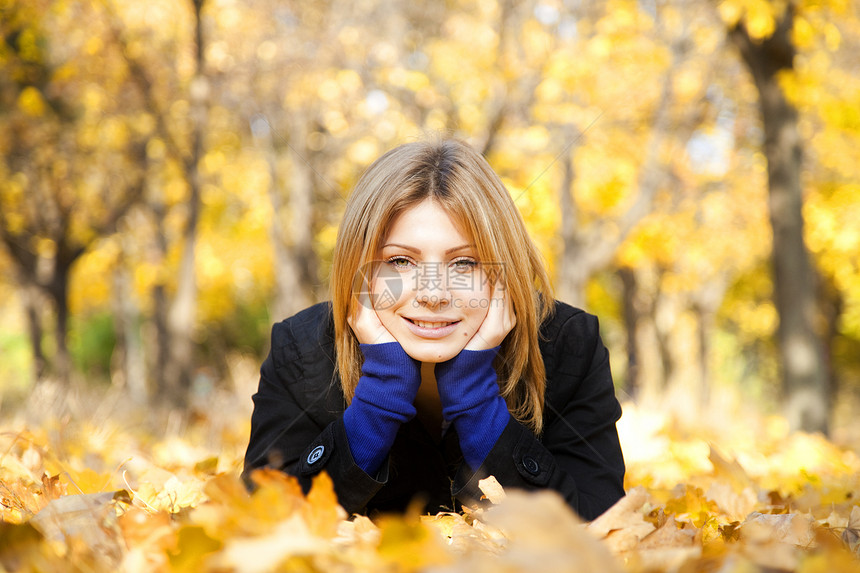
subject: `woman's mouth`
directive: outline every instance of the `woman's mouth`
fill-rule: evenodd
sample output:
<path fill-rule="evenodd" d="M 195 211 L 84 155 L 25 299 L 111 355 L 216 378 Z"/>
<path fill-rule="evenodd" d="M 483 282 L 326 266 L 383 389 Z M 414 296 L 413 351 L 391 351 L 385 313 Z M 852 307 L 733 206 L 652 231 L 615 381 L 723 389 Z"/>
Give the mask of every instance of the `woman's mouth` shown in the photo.
<path fill-rule="evenodd" d="M 410 319 L 413 323 L 422 328 L 434 329 L 439 328 L 453 324 L 453 321 L 445 322 L 432 322 L 416 320 L 412 320 Z"/>
<path fill-rule="evenodd" d="M 441 338 L 449 334 L 454 331 L 460 322 L 459 320 L 451 321 L 435 321 L 405 318 L 408 329 L 417 336 L 424 338 Z"/>

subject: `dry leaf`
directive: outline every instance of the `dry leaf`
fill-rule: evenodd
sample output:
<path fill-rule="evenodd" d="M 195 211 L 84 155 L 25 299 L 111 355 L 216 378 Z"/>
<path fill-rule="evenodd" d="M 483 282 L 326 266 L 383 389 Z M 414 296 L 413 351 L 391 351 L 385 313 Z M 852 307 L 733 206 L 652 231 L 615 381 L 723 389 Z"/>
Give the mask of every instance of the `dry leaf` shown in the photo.
<path fill-rule="evenodd" d="M 849 549 L 860 557 L 860 506 L 854 506 L 851 511 L 847 525 L 842 534 L 842 539 L 848 547 Z"/>
<path fill-rule="evenodd" d="M 306 524 L 297 513 L 276 526 L 268 535 L 246 538 L 234 538 L 229 540 L 221 552 L 212 558 L 212 563 L 215 567 L 226 568 L 243 573 L 261 573 L 274 570 L 278 564 L 293 556 L 307 556 L 328 551 L 331 546 L 328 540 L 313 535 Z"/>
<path fill-rule="evenodd" d="M 666 520 L 660 527 L 644 537 L 638 547 L 638 549 L 654 549 L 683 546 L 691 546 L 695 541 L 697 530 L 690 528 L 679 528 L 674 516 L 669 516 Z"/>
<path fill-rule="evenodd" d="M 714 475 L 718 480 L 726 482 L 735 492 L 739 493 L 748 488 L 752 488 L 754 484 L 742 466 L 734 459 L 730 459 L 720 453 L 713 444 L 710 444 L 709 460 L 714 468 Z"/>
<path fill-rule="evenodd" d="M 489 476 L 489 477 L 479 480 L 478 485 L 480 490 L 485 498 L 495 505 L 505 500 L 506 494 L 504 489 L 494 476 Z"/>
<path fill-rule="evenodd" d="M 499 553 L 505 545 L 507 541 L 504 535 L 500 530 L 472 517 L 470 524 L 463 515 L 455 513 L 440 513 L 434 516 L 428 516 L 421 518 L 424 522 L 437 530 L 447 542 L 451 550 L 460 553 L 471 551 L 494 553 Z"/>
<path fill-rule="evenodd" d="M 599 537 L 605 537 L 610 531 L 623 528 L 630 525 L 631 520 L 638 522 L 635 518 L 631 518 L 631 515 L 637 515 L 641 518 L 639 510 L 646 502 L 648 498 L 648 492 L 642 487 L 636 487 L 627 492 L 627 494 L 601 515 L 588 524 L 587 529 Z"/>
<path fill-rule="evenodd" d="M 118 523 L 124 539 L 129 549 L 124 555 L 120 570 L 129 573 L 148 573 L 154 571 L 164 570 L 168 562 L 168 552 L 174 549 L 176 545 L 176 533 L 169 513 L 165 512 L 152 513 L 141 508 L 134 506 L 118 517 Z"/>
<path fill-rule="evenodd" d="M 381 536 L 378 548 L 378 554 L 390 567 L 403 569 L 409 571 L 428 568 L 435 566 L 447 565 L 453 560 L 451 553 L 447 551 L 447 544 L 437 532 L 416 514 L 408 511 L 405 516 L 389 515 L 382 517 L 379 521 Z"/>
<path fill-rule="evenodd" d="M 814 522 L 810 517 L 799 514 L 782 514 L 776 515 L 753 512 L 740 527 L 741 538 L 752 543 L 771 541 L 776 541 L 802 547 L 810 547 L 815 541 Z"/>
<path fill-rule="evenodd" d="M 613 552 L 618 553 L 631 550 L 636 547 L 641 540 L 655 530 L 655 526 L 645 520 L 640 510 L 647 500 L 648 495 L 644 488 L 638 487 L 631 490 L 610 508 L 587 526 L 588 531 L 604 541 Z"/>
<path fill-rule="evenodd" d="M 814 522 L 810 517 L 799 514 L 765 514 L 753 512 L 739 528 L 741 545 L 741 552 L 759 567 L 777 570 L 795 570 L 800 561 L 799 548 L 810 548 L 815 542 Z"/>
<path fill-rule="evenodd" d="M 504 502 L 490 508 L 481 515 L 481 520 L 503 532 L 507 540 L 504 548 L 491 562 L 487 556 L 486 564 L 495 564 L 482 570 L 489 571 L 503 570 L 525 572 L 531 571 L 543 573 L 577 571 L 597 571 L 609 573 L 621 571 L 621 565 L 603 544 L 586 531 L 583 523 L 556 492 L 546 490 L 531 493 L 511 491 Z"/>
<path fill-rule="evenodd" d="M 322 537 L 330 538 L 336 535 L 339 523 L 347 518 L 348 514 L 338 503 L 332 480 L 326 472 L 320 472 L 314 479 L 307 497 L 307 502 L 302 508 L 302 514 L 312 533 Z"/>
<path fill-rule="evenodd" d="M 67 496 L 56 499 L 48 504 L 29 522 L 49 540 L 68 546 L 72 543 L 78 543 L 94 557 L 96 561 L 112 566 L 118 565 L 122 559 L 124 548 L 115 510 L 114 501 L 119 500 L 127 503 L 131 501 L 128 492 L 122 490 L 115 492 L 108 492 L 97 494 L 86 494 Z"/>
<path fill-rule="evenodd" d="M 247 419 L 232 421 L 243 431 L 208 452 L 184 438 L 172 437 L 170 463 L 152 462 L 139 452 L 165 450 L 150 436 L 135 436 L 120 429 L 112 443 L 128 445 L 112 459 L 107 445 L 96 450 L 74 439 L 88 435 L 70 419 L 59 453 L 46 439 L 31 447 L 19 446 L 21 429 L 0 428 L 10 441 L 0 463 L 0 518 L 25 525 L 0 524 L 0 571 L 63 571 L 72 566 L 96 573 L 119 570 L 127 573 L 172 572 L 273 571 L 485 573 L 543 571 L 627 571 L 631 573 L 690 573 L 696 571 L 795 571 L 802 573 L 856 571 L 860 563 L 860 510 L 850 493 L 860 491 L 860 459 L 853 452 L 841 450 L 821 439 L 791 438 L 793 455 L 787 456 L 783 442 L 767 436 L 736 458 L 708 446 L 708 439 L 667 433 L 668 458 L 646 461 L 627 475 L 630 484 L 643 483 L 586 527 L 554 492 L 505 491 L 493 478 L 481 482 L 482 493 L 490 503 L 480 509 L 420 516 L 418 510 L 379 518 L 378 524 L 360 514 L 346 520 L 327 475 L 321 475 L 306 496 L 295 478 L 271 469 L 253 473 L 256 491 L 251 495 L 238 475 L 247 436 Z M 71 480 L 85 489 L 96 489 L 121 476 L 140 491 L 131 507 L 111 499 L 111 495 L 68 496 Z M 189 427 L 189 435 L 200 436 L 200 428 Z M 219 467 L 236 470 L 218 474 Z M 220 419 L 221 428 L 232 422 Z"/>
<path fill-rule="evenodd" d="M 727 482 L 720 481 L 712 484 L 705 494 L 706 498 L 714 501 L 720 510 L 726 515 L 729 520 L 736 521 L 742 520 L 756 508 L 759 502 L 757 495 L 752 487 L 747 487 L 739 491 Z"/>
<path fill-rule="evenodd" d="M 361 515 L 356 515 L 352 519 L 341 521 L 338 525 L 337 533 L 332 542 L 343 548 L 359 546 L 375 548 L 379 543 L 381 536 L 379 529 L 368 517 Z"/>

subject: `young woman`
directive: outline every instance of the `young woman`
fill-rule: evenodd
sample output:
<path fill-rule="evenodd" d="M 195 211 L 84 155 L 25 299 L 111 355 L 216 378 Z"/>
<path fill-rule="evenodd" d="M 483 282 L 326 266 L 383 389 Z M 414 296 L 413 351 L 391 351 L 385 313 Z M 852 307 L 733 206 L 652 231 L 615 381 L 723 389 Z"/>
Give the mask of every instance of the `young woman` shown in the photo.
<path fill-rule="evenodd" d="M 245 478 L 255 468 L 270 465 L 297 477 L 306 491 L 314 475 L 325 470 L 333 480 L 338 499 L 348 512 L 403 510 L 415 498 L 422 500 L 427 511 L 454 510 L 481 497 L 477 481 L 492 474 L 505 488 L 556 489 L 584 519 L 593 519 L 623 496 L 624 464 L 615 425 L 622 412 L 615 396 L 608 358 L 595 317 L 553 299 L 541 259 L 507 190 L 483 157 L 459 140 L 408 143 L 384 154 L 365 171 L 348 201 L 335 246 L 331 279 L 331 302 L 315 305 L 274 326 L 270 353 L 262 366 L 245 463 Z"/>

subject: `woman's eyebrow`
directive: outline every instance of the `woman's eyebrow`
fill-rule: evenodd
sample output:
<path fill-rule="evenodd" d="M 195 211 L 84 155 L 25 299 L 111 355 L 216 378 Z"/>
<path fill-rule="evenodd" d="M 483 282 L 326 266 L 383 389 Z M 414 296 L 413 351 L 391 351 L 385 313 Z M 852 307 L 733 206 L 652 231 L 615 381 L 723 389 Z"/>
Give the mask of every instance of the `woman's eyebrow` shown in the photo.
<path fill-rule="evenodd" d="M 474 245 L 470 244 L 467 244 L 452 248 L 451 249 L 447 249 L 445 252 L 446 255 L 455 252 L 474 248 Z"/>
<path fill-rule="evenodd" d="M 402 244 L 394 243 L 387 243 L 381 248 L 395 247 L 404 249 L 417 254 L 421 254 L 422 250 L 412 246 Z M 451 248 L 446 250 L 445 253 L 447 255 L 459 251 L 474 248 L 474 245 L 470 244 L 466 244 L 460 246 Z"/>
<path fill-rule="evenodd" d="M 417 248 L 402 244 L 394 243 L 388 243 L 384 245 L 383 244 L 382 249 L 392 247 L 401 248 L 417 254 L 421 254 L 421 250 Z"/>

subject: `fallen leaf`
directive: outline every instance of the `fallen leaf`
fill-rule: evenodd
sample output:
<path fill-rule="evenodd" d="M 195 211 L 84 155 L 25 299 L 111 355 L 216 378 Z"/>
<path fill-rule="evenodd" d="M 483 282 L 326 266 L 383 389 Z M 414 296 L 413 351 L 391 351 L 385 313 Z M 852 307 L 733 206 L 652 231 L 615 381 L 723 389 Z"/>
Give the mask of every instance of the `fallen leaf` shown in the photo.
<path fill-rule="evenodd" d="M 665 510 L 676 515 L 680 519 L 690 520 L 697 527 L 703 527 L 705 523 L 711 519 L 713 515 L 719 513 L 719 509 L 714 501 L 706 497 L 701 488 L 695 486 L 691 484 L 681 484 L 672 492 L 676 495 L 665 503 Z"/>
<path fill-rule="evenodd" d="M 447 542 L 451 550 L 458 553 L 465 553 L 471 551 L 486 552 L 495 554 L 500 552 L 505 545 L 507 541 L 503 533 L 496 528 L 474 518 L 470 524 L 463 515 L 451 512 L 422 517 L 422 521 L 436 529 Z"/>
<path fill-rule="evenodd" d="M 275 569 L 277 565 L 294 556 L 303 556 L 326 552 L 331 546 L 328 540 L 313 535 L 299 514 L 295 514 L 274 527 L 267 535 L 246 538 L 236 537 L 229 539 L 223 549 L 211 558 L 211 563 L 214 568 L 228 569 L 243 573 L 261 573 Z"/>
<path fill-rule="evenodd" d="M 712 483 L 705 495 L 706 498 L 713 501 L 717 506 L 731 521 L 742 520 L 748 515 L 758 506 L 759 501 L 755 491 L 751 486 L 740 490 L 723 481 Z"/>
<path fill-rule="evenodd" d="M 496 563 L 488 571 L 503 570 L 525 572 L 531 571 L 544 573 L 578 571 L 596 571 L 610 573 L 622 571 L 620 563 L 610 552 L 605 545 L 589 533 L 581 520 L 555 491 L 544 490 L 535 492 L 510 491 L 504 502 L 488 509 L 481 516 L 481 520 L 503 532 L 507 540 L 503 550 L 488 563 Z"/>
<path fill-rule="evenodd" d="M 169 560 L 171 567 L 174 571 L 184 571 L 193 572 L 202 570 L 207 557 L 222 548 L 222 542 L 209 536 L 203 527 L 196 525 L 190 525 L 181 528 L 178 533 L 176 546 L 175 550 L 169 552 Z"/>
<path fill-rule="evenodd" d="M 639 544 L 638 549 L 654 549 L 670 547 L 689 546 L 694 543 L 697 534 L 697 530 L 690 528 L 681 528 L 674 518 L 674 516 L 670 516 L 660 527 L 643 538 L 641 543 Z"/>
<path fill-rule="evenodd" d="M 127 573 L 148 573 L 154 571 L 164 570 L 167 565 L 169 552 L 175 549 L 177 542 L 177 536 L 170 514 L 165 511 L 155 513 L 134 506 L 118 517 L 118 523 L 124 539 L 128 547 L 123 559 L 120 569 Z"/>
<path fill-rule="evenodd" d="M 610 531 L 620 529 L 629 526 L 632 522 L 638 524 L 640 520 L 644 521 L 639 511 L 649 498 L 646 489 L 640 486 L 632 489 L 623 497 L 601 515 L 588 524 L 587 529 L 599 537 L 605 537 Z"/>
<path fill-rule="evenodd" d="M 842 539 L 849 549 L 859 557 L 860 557 L 860 506 L 854 506 L 851 511 L 847 525 L 842 534 Z"/>
<path fill-rule="evenodd" d="M 505 500 L 506 494 L 504 489 L 494 476 L 489 476 L 486 478 L 479 480 L 478 486 L 484 497 L 492 503 L 496 504 L 500 503 Z"/>
<path fill-rule="evenodd" d="M 341 547 L 362 546 L 375 548 L 379 543 L 381 536 L 380 530 L 368 517 L 361 515 L 356 515 L 352 519 L 341 521 L 338 525 L 336 536 L 332 542 Z"/>
<path fill-rule="evenodd" d="M 348 517 L 346 511 L 339 505 L 332 481 L 327 472 L 322 472 L 314 478 L 311 489 L 306 498 L 307 503 L 302 506 L 302 514 L 312 533 L 316 535 L 329 538 L 336 535 L 338 524 Z"/>
<path fill-rule="evenodd" d="M 630 550 L 636 547 L 640 541 L 655 530 L 655 526 L 645 520 L 640 510 L 647 500 L 648 495 L 644 488 L 638 487 L 631 490 L 603 514 L 590 523 L 587 528 L 592 534 L 603 540 L 606 545 L 615 553 L 619 553 Z"/>
<path fill-rule="evenodd" d="M 752 543 L 768 541 L 776 541 L 802 547 L 809 547 L 813 544 L 815 539 L 814 522 L 810 517 L 795 513 L 774 515 L 754 512 L 741 524 L 740 531 L 741 538 Z"/>
<path fill-rule="evenodd" d="M 41 532 L 48 540 L 68 546 L 73 542 L 80 543 L 97 561 L 109 566 L 116 566 L 121 562 L 124 549 L 120 530 L 118 526 L 114 501 L 130 502 L 130 495 L 124 490 L 113 492 L 65 496 L 52 501 L 30 520 L 31 524 Z"/>
<path fill-rule="evenodd" d="M 379 556 L 389 565 L 407 571 L 411 571 L 449 564 L 452 560 L 451 554 L 447 551 L 440 535 L 416 515 L 409 510 L 405 516 L 391 515 L 383 516 L 378 523 L 381 534 L 378 549 Z"/>
<path fill-rule="evenodd" d="M 727 483 L 737 494 L 754 486 L 753 482 L 745 470 L 736 460 L 723 455 L 718 450 L 713 444 L 709 444 L 709 460 L 714 468 L 714 475 L 716 479 Z"/>

